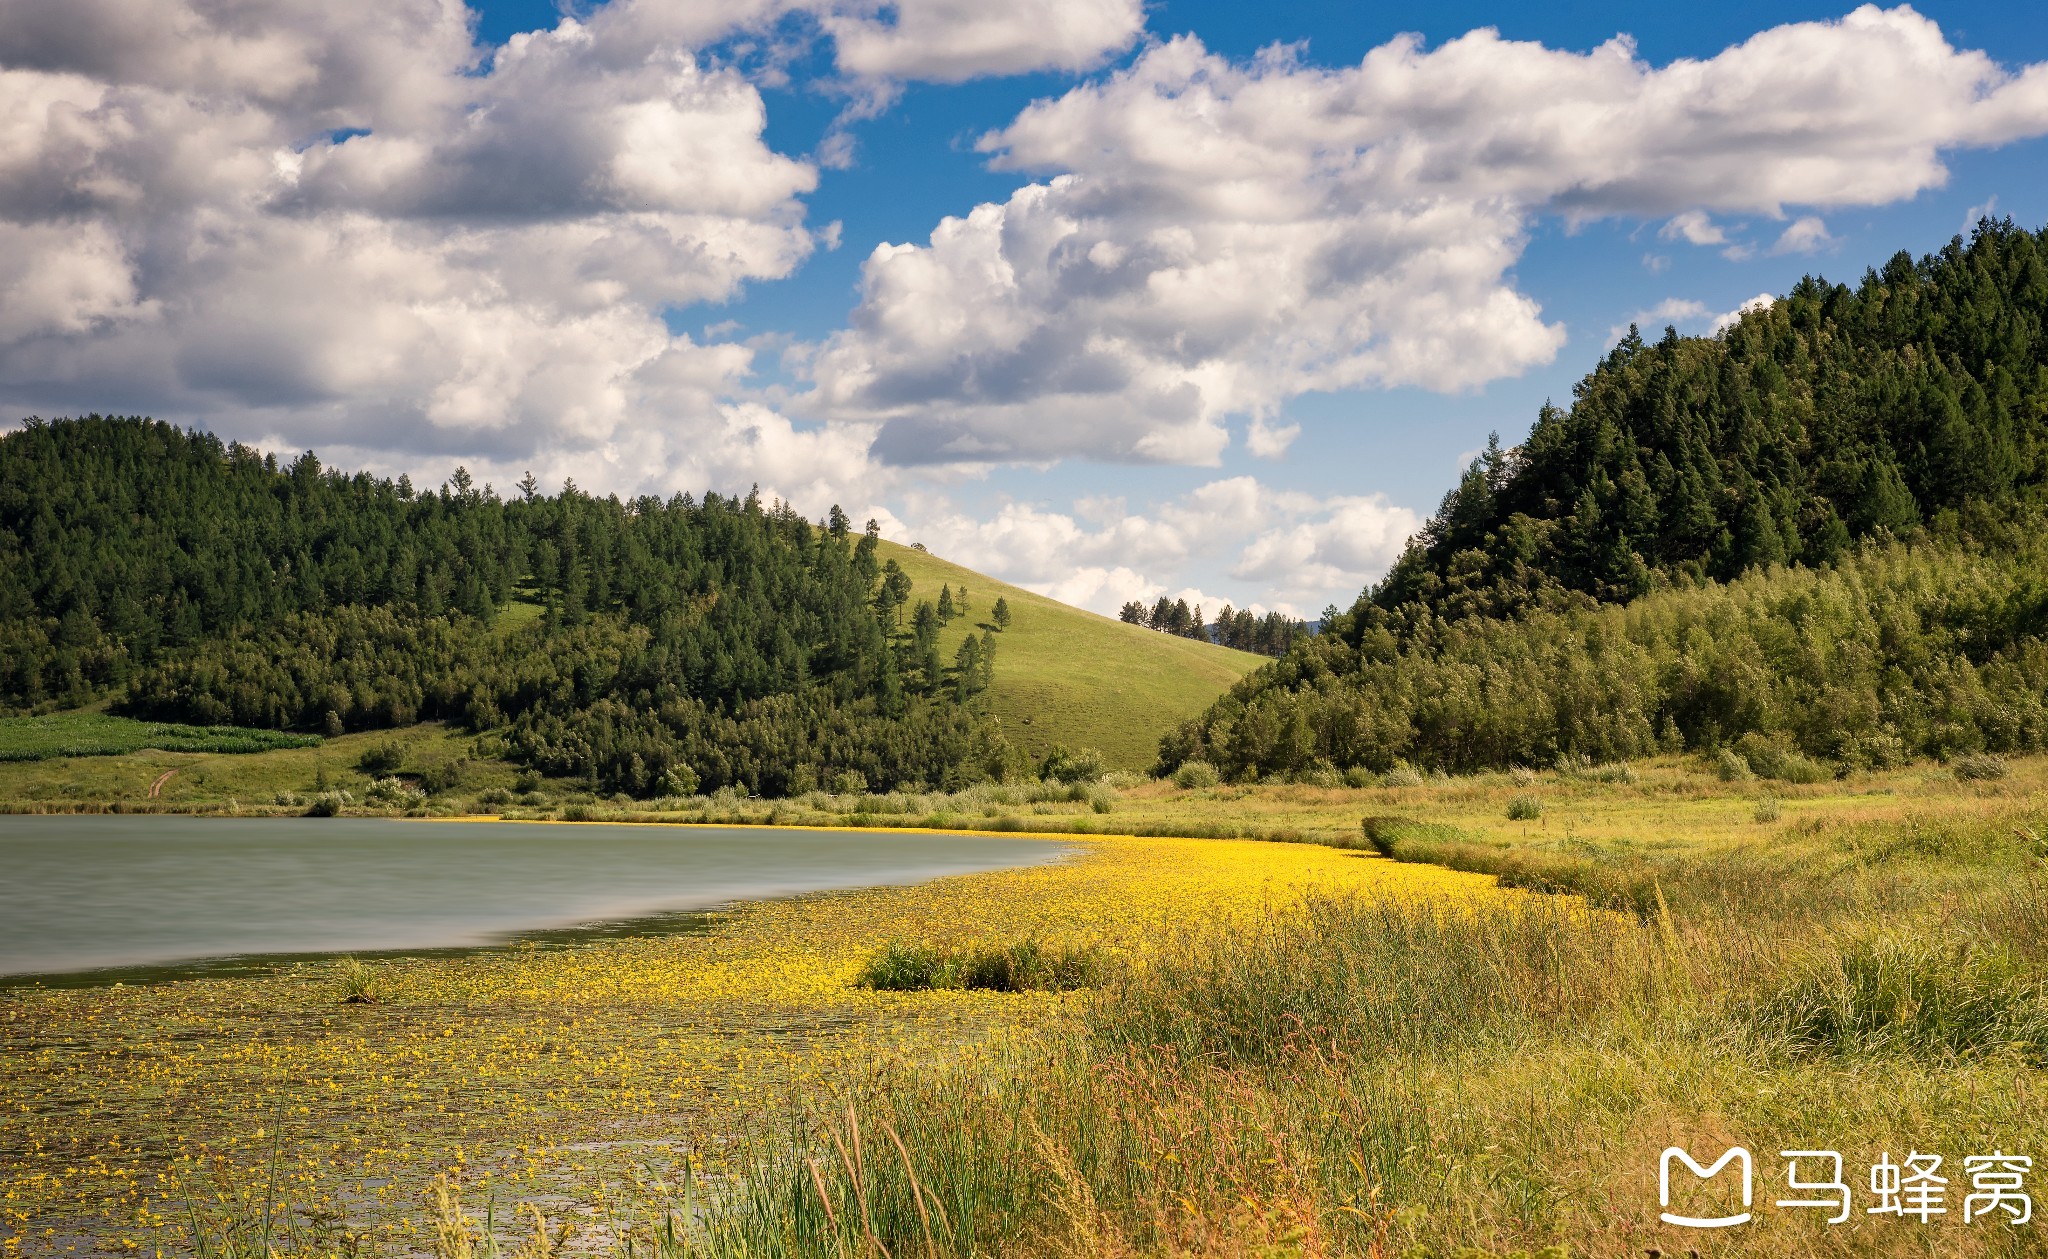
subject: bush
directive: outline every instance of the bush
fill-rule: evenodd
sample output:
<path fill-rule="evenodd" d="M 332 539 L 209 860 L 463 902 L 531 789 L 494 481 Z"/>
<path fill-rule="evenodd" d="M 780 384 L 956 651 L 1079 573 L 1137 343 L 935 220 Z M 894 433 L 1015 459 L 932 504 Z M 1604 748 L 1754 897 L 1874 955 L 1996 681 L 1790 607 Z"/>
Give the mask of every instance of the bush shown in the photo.
<path fill-rule="evenodd" d="M 1382 857 L 1395 858 L 1395 836 L 1406 824 L 1405 820 L 1397 817 L 1367 816 L 1361 819 L 1361 830 L 1366 843 Z"/>
<path fill-rule="evenodd" d="M 564 807 L 561 812 L 561 819 L 570 822 L 583 822 L 593 820 L 593 812 L 589 806 L 584 804 L 572 804 Z"/>
<path fill-rule="evenodd" d="M 346 792 L 326 792 L 313 797 L 306 809 L 304 815 L 310 817 L 330 817 L 337 816 L 348 799 Z"/>
<path fill-rule="evenodd" d="M 493 787 L 481 792 L 478 797 L 478 804 L 495 807 L 502 806 L 512 803 L 514 797 L 512 793 L 503 787 Z"/>
<path fill-rule="evenodd" d="M 1396 760 L 1383 777 L 1381 782 L 1388 787 L 1402 788 L 1421 786 L 1424 781 L 1423 775 L 1405 761 Z"/>
<path fill-rule="evenodd" d="M 670 767 L 662 776 L 660 786 L 662 793 L 669 796 L 688 797 L 696 794 L 700 785 L 699 776 L 689 765 L 678 763 Z"/>
<path fill-rule="evenodd" d="M 1760 824 L 1776 823 L 1782 817 L 1782 805 L 1776 798 L 1764 797 L 1756 802 L 1753 811 L 1754 820 Z"/>
<path fill-rule="evenodd" d="M 368 799 L 384 804 L 405 808 L 415 807 L 425 801 L 425 794 L 395 777 L 386 777 L 374 780 L 366 794 Z"/>
<path fill-rule="evenodd" d="M 1623 761 L 1596 765 L 1583 772 L 1581 776 L 1593 782 L 1616 784 L 1634 784 L 1638 777 L 1630 764 Z"/>
<path fill-rule="evenodd" d="M 1512 797 L 1507 805 L 1506 815 L 1509 820 L 1520 821 L 1534 820 L 1540 818 L 1542 810 L 1540 799 L 1534 795 L 1524 793 Z"/>
<path fill-rule="evenodd" d="M 2007 762 L 2001 757 L 1990 754 L 1971 754 L 1955 758 L 1951 765 L 1951 772 L 1958 781 L 1986 781 L 2004 779 L 2010 772 Z"/>
<path fill-rule="evenodd" d="M 1829 781 L 1834 775 L 1827 767 L 1765 736 L 1753 732 L 1742 736 L 1735 749 L 1757 776 L 1797 784 L 1808 784 Z"/>
<path fill-rule="evenodd" d="M 457 757 L 448 761 L 427 768 L 420 773 L 419 784 L 422 791 L 429 794 L 437 794 L 454 790 L 459 786 L 468 764 L 467 758 Z"/>
<path fill-rule="evenodd" d="M 863 772 L 856 769 L 846 769 L 837 772 L 830 777 L 830 790 L 840 794 L 856 794 L 865 793 L 868 789 L 868 781 Z"/>
<path fill-rule="evenodd" d="M 1755 776 L 1751 765 L 1743 756 L 1731 749 L 1723 747 L 1717 751 L 1715 759 L 1715 770 L 1720 780 L 1726 782 L 1749 781 Z"/>
<path fill-rule="evenodd" d="M 393 741 L 373 744 L 363 750 L 357 761 L 357 768 L 374 777 L 386 776 L 398 769 L 404 760 L 403 744 Z"/>
<path fill-rule="evenodd" d="M 1174 771 L 1172 778 L 1176 786 L 1185 789 L 1197 789 L 1215 787 L 1221 780 L 1214 766 L 1205 761 L 1187 761 Z"/>
<path fill-rule="evenodd" d="M 1378 784 L 1378 776 L 1364 766 L 1354 766 L 1343 770 L 1343 780 L 1346 786 L 1353 788 L 1366 788 Z"/>
<path fill-rule="evenodd" d="M 1101 777 L 1105 769 L 1101 753 L 1092 749 L 1070 750 L 1062 746 L 1055 746 L 1040 765 L 1040 777 L 1070 784 L 1092 782 Z"/>
<path fill-rule="evenodd" d="M 857 981 L 861 987 L 892 991 L 956 989 L 1008 992 L 1062 991 L 1095 986 L 1106 970 L 1099 949 L 1074 946 L 1047 946 L 1033 939 L 1018 942 L 969 948 L 948 948 L 893 940 L 868 962 Z"/>

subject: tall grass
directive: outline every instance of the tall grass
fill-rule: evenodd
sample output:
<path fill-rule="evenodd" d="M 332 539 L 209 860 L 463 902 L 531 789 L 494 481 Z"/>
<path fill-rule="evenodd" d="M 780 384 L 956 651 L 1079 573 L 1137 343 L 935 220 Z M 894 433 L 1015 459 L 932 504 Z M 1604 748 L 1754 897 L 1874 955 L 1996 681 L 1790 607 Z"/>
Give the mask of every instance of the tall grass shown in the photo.
<path fill-rule="evenodd" d="M 1314 898 L 1251 929 L 1187 931 L 1109 981 L 1074 1024 L 1011 1056 L 932 1076 L 889 1077 L 758 1151 L 754 1174 L 708 1216 L 704 1241 L 715 1253 L 759 1255 L 1392 1254 L 1568 1245 L 1571 1253 L 1642 1253 L 1641 1234 L 1618 1232 L 1617 1218 L 1655 1218 L 1642 1194 L 1659 1145 L 1696 1127 L 1764 1149 L 1801 1148 L 1822 1134 L 1853 1159 L 1911 1141 L 1923 1148 L 2048 1144 L 2048 1122 L 2011 1080 L 2041 1067 L 2048 1034 L 2048 896 L 2009 817 L 1906 827 L 1886 842 L 1856 827 L 1805 836 L 1797 850 L 1686 860 L 1500 851 L 1370 821 L 1363 830 L 1396 850 L 1494 867 L 1505 882 L 1590 893 L 1457 908 L 1387 900 Z M 1824 1248 L 1795 1212 L 1717 1242 L 1716 1254 L 1779 1256 Z M 1911 1231 L 1861 1230 L 1858 1253 L 1922 1253 Z M 2021 1241 L 1988 1233 L 1958 1253 L 2017 1254 Z"/>

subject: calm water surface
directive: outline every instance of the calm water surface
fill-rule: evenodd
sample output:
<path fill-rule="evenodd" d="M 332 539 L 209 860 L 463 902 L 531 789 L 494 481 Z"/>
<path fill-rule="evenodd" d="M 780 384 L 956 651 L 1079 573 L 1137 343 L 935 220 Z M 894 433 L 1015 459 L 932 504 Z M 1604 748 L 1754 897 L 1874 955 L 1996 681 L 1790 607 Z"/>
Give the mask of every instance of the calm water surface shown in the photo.
<path fill-rule="evenodd" d="M 1052 842 L 936 833 L 863 833 L 777 828 L 688 828 L 642 825 L 546 825 L 362 819 L 225 819 L 123 816 L 0 816 L 0 977 L 243 957 L 486 946 L 538 930 L 624 922 L 801 892 L 914 883 L 948 875 L 1048 862 L 1072 851 Z"/>

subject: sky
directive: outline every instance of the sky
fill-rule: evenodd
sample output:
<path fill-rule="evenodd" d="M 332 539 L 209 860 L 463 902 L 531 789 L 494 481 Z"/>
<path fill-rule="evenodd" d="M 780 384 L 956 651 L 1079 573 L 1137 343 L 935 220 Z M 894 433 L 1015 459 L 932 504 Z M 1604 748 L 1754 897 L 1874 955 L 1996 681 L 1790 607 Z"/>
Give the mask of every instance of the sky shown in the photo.
<path fill-rule="evenodd" d="M 1516 443 L 1633 323 L 1702 335 L 1810 273 L 1851 284 L 1899 250 L 1934 251 L 1984 215 L 2048 224 L 2048 27 L 2029 4 L 1552 4 L 978 0 L 479 0 L 0 0 L 0 423 L 88 413 L 154 415 L 272 450 L 439 485 L 458 464 L 503 489 L 527 472 L 602 494 L 764 493 L 820 517 L 832 503 L 962 564 L 1101 612 L 1163 595 L 1313 617 L 1379 578 L 1491 432 Z"/>

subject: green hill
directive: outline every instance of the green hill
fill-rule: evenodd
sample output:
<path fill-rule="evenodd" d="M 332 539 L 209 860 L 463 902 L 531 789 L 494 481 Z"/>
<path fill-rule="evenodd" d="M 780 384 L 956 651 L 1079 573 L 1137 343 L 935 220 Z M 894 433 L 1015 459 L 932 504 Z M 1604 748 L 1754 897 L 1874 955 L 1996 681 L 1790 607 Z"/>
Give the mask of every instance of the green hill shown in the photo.
<path fill-rule="evenodd" d="M 1143 771 L 1155 762 L 1162 734 L 1199 713 L 1241 678 L 1270 661 L 1265 657 L 1149 630 L 1066 605 L 908 547 L 884 542 L 879 556 L 897 561 L 916 585 L 911 600 L 936 599 L 939 584 L 968 590 L 969 612 L 946 627 L 941 642 L 943 658 L 950 660 L 961 638 L 986 623 L 996 598 L 1005 598 L 1014 619 L 1008 629 L 998 633 L 993 706 L 1008 739 L 1036 759 L 1056 744 L 1099 749 L 1113 767 Z"/>
<path fill-rule="evenodd" d="M 1231 777 L 1309 776 L 1408 762 L 1447 769 L 1568 764 L 1686 750 L 1715 755 L 1730 775 L 1882 767 L 1908 757 L 2039 750 L 2048 741 L 2048 557 L 2040 526 L 2048 514 L 2048 237 L 2005 222 L 1917 261 L 1902 252 L 1853 288 L 1809 278 L 1713 337 L 1624 338 L 1576 387 L 1569 410 L 1545 406 L 1526 442 L 1477 459 L 1384 581 L 1269 670 L 1258 673 L 1165 740 L 1161 761 L 1209 760 Z"/>

